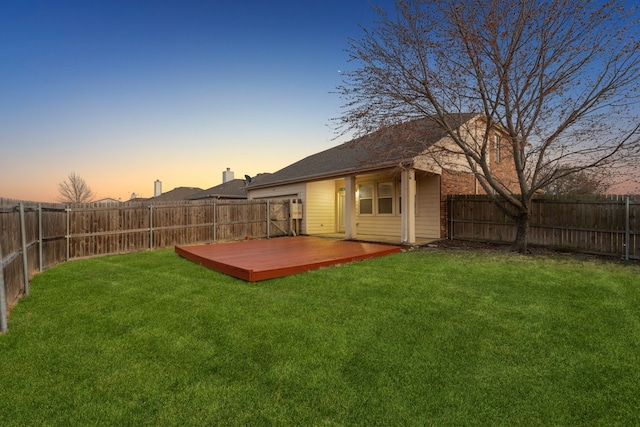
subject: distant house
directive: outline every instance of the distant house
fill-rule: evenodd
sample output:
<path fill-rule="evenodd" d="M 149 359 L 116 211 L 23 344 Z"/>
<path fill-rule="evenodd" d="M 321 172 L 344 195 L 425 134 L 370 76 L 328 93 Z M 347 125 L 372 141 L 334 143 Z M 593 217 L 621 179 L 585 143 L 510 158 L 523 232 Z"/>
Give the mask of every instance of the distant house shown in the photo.
<path fill-rule="evenodd" d="M 140 201 L 145 200 L 157 202 L 173 201 L 177 201 L 188 200 L 189 197 L 201 191 L 201 188 L 189 187 L 177 187 L 172 190 L 163 193 L 158 196 L 150 198 L 144 199 L 135 199 L 136 201 Z"/>
<path fill-rule="evenodd" d="M 121 201 L 116 199 L 110 198 L 105 198 L 97 200 L 96 200 L 91 203 L 100 204 L 104 204 L 104 205 L 121 203 Z"/>
<path fill-rule="evenodd" d="M 475 194 L 483 192 L 464 157 L 445 153 L 446 161 L 434 161 L 433 153 L 448 147 L 453 148 L 453 143 L 444 131 L 431 119 L 422 119 L 382 130 L 310 156 L 247 185 L 248 199 L 291 197 L 301 199 L 304 211 L 301 226 L 301 234 L 316 235 L 339 233 L 348 239 L 383 241 L 411 244 L 446 237 L 446 197 L 450 194 Z M 515 173 L 506 158 L 509 154 L 498 129 L 494 129 L 491 136 L 492 146 L 491 169 L 506 181 L 515 182 Z M 459 132 L 484 132 L 478 115 L 464 114 L 454 117 Z"/>
<path fill-rule="evenodd" d="M 206 190 L 202 190 L 188 197 L 189 200 L 218 199 L 246 199 L 247 195 L 245 189 L 245 181 L 241 179 L 233 179 L 231 180 L 210 188 Z"/>

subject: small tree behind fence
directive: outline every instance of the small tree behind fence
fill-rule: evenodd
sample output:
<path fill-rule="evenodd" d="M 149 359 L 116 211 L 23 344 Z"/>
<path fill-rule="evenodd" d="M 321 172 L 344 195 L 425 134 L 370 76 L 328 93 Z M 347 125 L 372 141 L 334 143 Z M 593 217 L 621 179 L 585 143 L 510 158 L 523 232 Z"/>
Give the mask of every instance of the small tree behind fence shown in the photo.
<path fill-rule="evenodd" d="M 640 198 L 631 196 L 591 196 L 567 198 L 541 196 L 533 199 L 529 238 L 530 244 L 594 254 L 617 256 L 626 259 L 640 259 Z M 455 239 L 510 243 L 515 240 L 516 226 L 497 206 L 487 195 L 453 195 L 448 198 L 448 212 L 449 238 Z"/>
<path fill-rule="evenodd" d="M 152 203 L 148 201 L 106 204 L 89 203 L 68 205 L 27 202 L 0 198 L 0 266 L 1 270 L 0 293 L 8 308 L 22 295 L 29 293 L 29 282 L 34 274 L 62 262 L 74 259 L 117 254 L 122 254 L 181 245 L 284 236 L 291 234 L 290 200 L 226 200 Z"/>

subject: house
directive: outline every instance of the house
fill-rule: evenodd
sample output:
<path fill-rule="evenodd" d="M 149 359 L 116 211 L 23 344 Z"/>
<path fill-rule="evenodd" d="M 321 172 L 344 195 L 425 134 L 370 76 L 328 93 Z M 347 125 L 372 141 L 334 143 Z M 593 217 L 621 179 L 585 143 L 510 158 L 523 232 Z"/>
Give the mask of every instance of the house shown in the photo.
<path fill-rule="evenodd" d="M 193 187 L 177 187 L 167 192 L 161 193 L 151 198 L 137 198 L 132 200 L 139 201 L 167 202 L 187 200 L 191 196 L 201 191 L 201 188 Z"/>
<path fill-rule="evenodd" d="M 121 203 L 121 201 L 113 198 L 104 198 L 102 199 L 96 200 L 92 202 L 92 203 L 104 205 L 115 204 Z"/>
<path fill-rule="evenodd" d="M 191 200 L 218 199 L 247 199 L 247 194 L 245 190 L 245 180 L 239 179 L 233 179 L 205 190 L 203 190 L 189 196 L 188 199 Z"/>
<path fill-rule="evenodd" d="M 462 155 L 454 153 L 455 147 L 449 136 L 433 120 L 426 118 L 387 128 L 310 156 L 247 185 L 248 199 L 275 198 L 300 198 L 304 209 L 300 233 L 310 235 L 345 234 L 343 238 L 412 244 L 447 237 L 446 199 L 449 194 L 479 194 L 483 191 Z M 508 159 L 508 147 L 498 129 L 492 129 L 491 169 L 506 182 L 515 183 L 515 173 Z M 472 135 L 476 137 L 486 128 L 481 115 L 461 114 L 450 119 L 459 135 Z"/>

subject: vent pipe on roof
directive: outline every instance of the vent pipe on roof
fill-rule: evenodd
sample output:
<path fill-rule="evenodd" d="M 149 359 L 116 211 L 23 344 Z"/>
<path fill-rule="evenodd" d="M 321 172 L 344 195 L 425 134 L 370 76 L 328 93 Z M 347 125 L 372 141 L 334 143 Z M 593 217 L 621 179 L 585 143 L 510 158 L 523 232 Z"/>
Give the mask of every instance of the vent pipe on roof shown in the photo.
<path fill-rule="evenodd" d="M 160 180 L 156 180 L 154 183 L 154 197 L 157 197 L 161 195 L 162 193 L 162 184 Z"/>
<path fill-rule="evenodd" d="M 223 183 L 225 183 L 233 180 L 234 178 L 234 172 L 229 169 L 231 168 L 226 168 L 226 171 L 223 171 L 222 175 L 222 179 Z"/>

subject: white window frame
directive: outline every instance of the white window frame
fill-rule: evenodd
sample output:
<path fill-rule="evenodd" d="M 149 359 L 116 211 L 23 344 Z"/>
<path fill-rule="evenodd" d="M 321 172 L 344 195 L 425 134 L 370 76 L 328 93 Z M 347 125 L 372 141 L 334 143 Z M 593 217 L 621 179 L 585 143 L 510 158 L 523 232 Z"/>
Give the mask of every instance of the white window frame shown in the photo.
<path fill-rule="evenodd" d="M 358 215 L 374 215 L 376 210 L 374 205 L 375 203 L 375 183 L 371 182 L 364 182 L 358 184 Z M 371 200 L 371 212 L 367 212 L 363 213 L 362 210 L 362 200 Z M 363 198 L 363 192 L 360 190 L 365 186 L 369 186 L 371 189 L 371 197 Z"/>
<path fill-rule="evenodd" d="M 375 189 L 376 211 L 377 215 L 394 215 L 396 211 L 395 209 L 396 193 L 394 182 L 392 179 L 387 181 L 377 181 L 375 184 Z M 380 202 L 381 199 L 391 199 L 390 206 L 392 212 L 380 212 L 381 205 Z M 391 190 L 391 196 L 386 196 L 382 197 L 380 194 L 380 185 L 389 185 Z"/>

